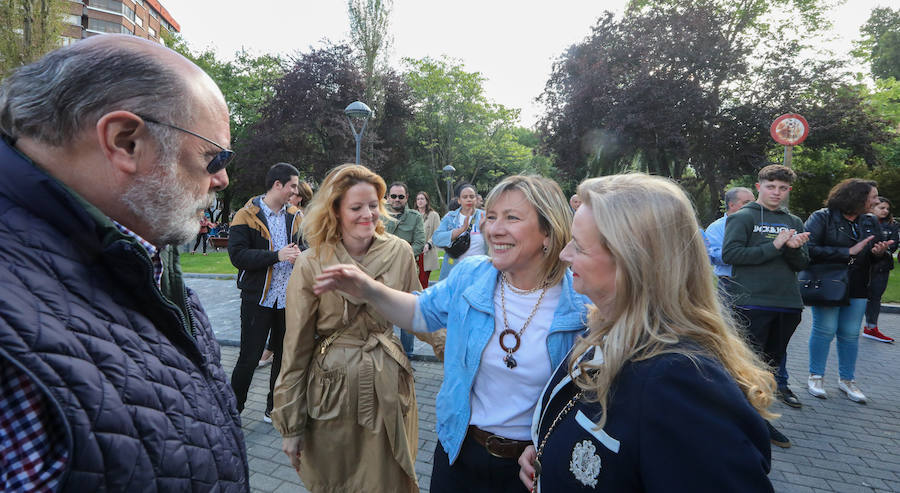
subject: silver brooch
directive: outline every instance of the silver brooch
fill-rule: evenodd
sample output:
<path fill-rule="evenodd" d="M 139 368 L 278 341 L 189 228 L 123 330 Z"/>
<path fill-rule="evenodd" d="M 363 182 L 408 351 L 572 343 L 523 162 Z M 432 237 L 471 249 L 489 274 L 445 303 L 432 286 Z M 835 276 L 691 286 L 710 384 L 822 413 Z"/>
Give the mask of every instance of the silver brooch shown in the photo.
<path fill-rule="evenodd" d="M 595 453 L 596 449 L 593 443 L 589 440 L 585 440 L 575 445 L 570 463 L 570 470 L 578 481 L 587 486 L 595 487 L 597 483 L 597 478 L 601 468 L 601 458 Z"/>

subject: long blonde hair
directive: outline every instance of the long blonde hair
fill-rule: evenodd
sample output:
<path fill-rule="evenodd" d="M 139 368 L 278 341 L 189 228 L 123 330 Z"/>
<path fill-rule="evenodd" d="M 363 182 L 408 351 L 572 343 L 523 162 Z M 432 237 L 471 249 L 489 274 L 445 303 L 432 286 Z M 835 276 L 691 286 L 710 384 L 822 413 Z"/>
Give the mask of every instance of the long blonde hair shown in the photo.
<path fill-rule="evenodd" d="M 384 180 L 365 166 L 353 164 L 343 164 L 332 169 L 325 178 L 318 192 L 313 196 L 301 225 L 303 237 L 307 244 L 319 254 L 323 251 L 322 247 L 327 245 L 333 247 L 341 239 L 340 222 L 338 214 L 341 201 L 347 191 L 353 186 L 360 183 L 367 183 L 373 186 L 379 199 L 379 214 L 385 217 L 387 213 L 380 197 L 384 197 L 386 186 Z M 376 233 L 383 234 L 385 229 L 383 224 L 379 217 L 376 221 Z"/>
<path fill-rule="evenodd" d="M 575 345 L 569 365 L 572 373 L 580 356 L 595 345 L 602 349 L 603 364 L 580 363 L 583 370 L 575 379 L 577 385 L 588 392 L 590 399 L 600 403 L 603 411 L 600 427 L 605 423 L 610 389 L 620 370 L 630 361 L 646 360 L 665 353 L 680 353 L 692 359 L 704 354 L 717 358 L 734 379 L 753 407 L 765 418 L 774 417 L 768 410 L 773 398 L 774 380 L 771 372 L 745 342 L 734 322 L 719 300 L 707 254 L 691 201 L 677 184 L 665 178 L 636 173 L 587 179 L 579 187 L 577 193 L 591 213 L 600 233 L 601 243 L 610 253 L 616 266 L 615 297 L 606 314 L 591 306 L 589 321 L 590 332 Z M 692 343 L 703 349 L 699 350 L 678 342 Z"/>

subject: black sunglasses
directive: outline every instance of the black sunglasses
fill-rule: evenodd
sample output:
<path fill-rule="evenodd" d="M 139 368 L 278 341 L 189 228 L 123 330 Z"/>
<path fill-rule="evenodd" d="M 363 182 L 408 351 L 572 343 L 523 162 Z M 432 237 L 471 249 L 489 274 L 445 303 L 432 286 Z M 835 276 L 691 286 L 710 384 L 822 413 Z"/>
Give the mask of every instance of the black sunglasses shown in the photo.
<path fill-rule="evenodd" d="M 392 199 L 398 199 L 402 200 L 407 197 L 405 196 L 407 195 L 399 194 L 391 194 L 388 196 Z"/>
<path fill-rule="evenodd" d="M 222 150 L 214 156 L 208 164 L 206 169 L 209 174 L 215 174 L 225 168 L 235 155 L 234 151 L 230 150 L 219 144 L 207 138 L 192 131 L 170 124 L 161 122 L 151 118 L 141 115 L 137 115 L 146 122 L 164 126 L 192 135 L 218 147 Z"/>

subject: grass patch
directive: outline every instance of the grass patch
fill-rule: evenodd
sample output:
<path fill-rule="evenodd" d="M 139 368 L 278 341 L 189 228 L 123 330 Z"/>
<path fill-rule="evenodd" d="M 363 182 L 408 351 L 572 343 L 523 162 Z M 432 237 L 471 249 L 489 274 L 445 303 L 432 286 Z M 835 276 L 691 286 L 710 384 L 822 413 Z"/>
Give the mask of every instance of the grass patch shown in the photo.
<path fill-rule="evenodd" d="M 891 274 L 884 295 L 883 293 L 882 302 L 891 303 L 900 303 L 900 273 L 896 268 Z"/>
<path fill-rule="evenodd" d="M 237 274 L 237 269 L 231 264 L 227 251 L 217 252 L 212 251 L 207 255 L 184 253 L 180 254 L 180 261 L 183 272 L 190 273 L 217 274 Z"/>

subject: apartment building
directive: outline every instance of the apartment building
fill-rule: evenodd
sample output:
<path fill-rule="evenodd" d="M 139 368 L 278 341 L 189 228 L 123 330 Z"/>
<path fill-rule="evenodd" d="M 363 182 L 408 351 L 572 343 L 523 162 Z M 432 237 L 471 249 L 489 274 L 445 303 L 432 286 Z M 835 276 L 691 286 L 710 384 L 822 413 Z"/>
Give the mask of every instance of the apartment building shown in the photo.
<path fill-rule="evenodd" d="M 180 32 L 180 26 L 158 0 L 69 0 L 69 14 L 65 18 L 66 25 L 62 34 L 62 44 L 66 45 L 83 38 L 104 33 L 119 33 L 130 34 L 161 42 L 161 33 L 164 29 L 170 33 Z"/>

